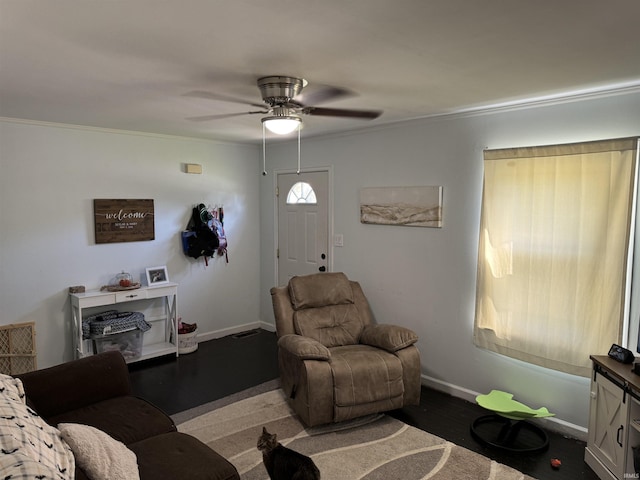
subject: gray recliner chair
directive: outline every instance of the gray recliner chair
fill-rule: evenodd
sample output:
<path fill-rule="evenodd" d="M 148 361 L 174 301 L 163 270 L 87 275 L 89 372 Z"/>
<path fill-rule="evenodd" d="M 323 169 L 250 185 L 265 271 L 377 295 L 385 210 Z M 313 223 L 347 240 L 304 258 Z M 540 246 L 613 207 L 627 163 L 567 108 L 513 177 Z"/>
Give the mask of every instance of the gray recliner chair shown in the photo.
<path fill-rule="evenodd" d="M 281 385 L 293 409 L 307 426 L 311 426 L 342 421 L 366 415 L 418 404 L 420 397 L 420 356 L 415 344 L 418 336 L 409 329 L 392 325 L 374 324 L 368 302 L 358 282 L 349 280 L 344 273 L 321 273 L 293 277 L 286 286 L 272 288 L 271 292 L 276 324 Z"/>

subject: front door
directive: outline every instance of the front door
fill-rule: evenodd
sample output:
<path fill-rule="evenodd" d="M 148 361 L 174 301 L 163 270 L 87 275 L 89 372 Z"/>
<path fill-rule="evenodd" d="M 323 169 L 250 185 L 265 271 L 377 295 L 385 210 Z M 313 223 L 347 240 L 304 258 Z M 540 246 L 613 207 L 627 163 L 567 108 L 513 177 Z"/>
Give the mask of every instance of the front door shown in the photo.
<path fill-rule="evenodd" d="M 286 285 L 292 276 L 328 271 L 329 261 L 329 246 L 328 171 L 316 171 L 315 172 L 283 173 L 277 175 L 277 194 L 278 216 L 277 253 L 278 285 Z"/>

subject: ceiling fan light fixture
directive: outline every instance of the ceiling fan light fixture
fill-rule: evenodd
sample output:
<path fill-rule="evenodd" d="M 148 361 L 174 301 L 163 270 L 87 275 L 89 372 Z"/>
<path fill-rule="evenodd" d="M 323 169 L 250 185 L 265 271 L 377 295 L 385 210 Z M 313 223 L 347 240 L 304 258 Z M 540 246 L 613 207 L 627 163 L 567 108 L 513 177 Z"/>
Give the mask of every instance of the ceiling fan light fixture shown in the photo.
<path fill-rule="evenodd" d="M 262 122 L 267 129 L 273 133 L 280 135 L 285 135 L 290 133 L 297 129 L 302 123 L 301 118 L 294 116 L 270 116 L 262 119 Z"/>

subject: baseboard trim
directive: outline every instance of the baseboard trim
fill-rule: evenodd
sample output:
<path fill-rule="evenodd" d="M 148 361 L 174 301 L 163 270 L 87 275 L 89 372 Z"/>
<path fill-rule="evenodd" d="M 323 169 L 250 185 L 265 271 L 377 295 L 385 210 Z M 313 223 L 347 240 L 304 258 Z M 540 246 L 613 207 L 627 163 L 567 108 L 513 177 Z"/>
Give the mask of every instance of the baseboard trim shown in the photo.
<path fill-rule="evenodd" d="M 246 324 L 212 331 L 198 334 L 197 337 L 198 342 L 202 342 L 240 333 L 258 328 L 260 328 L 260 322 L 252 322 Z"/>
<path fill-rule="evenodd" d="M 543 427 L 568 437 L 574 438 L 586 442 L 588 436 L 588 432 L 587 428 L 579 426 L 555 417 L 536 419 L 537 422 L 541 423 Z M 423 374 L 421 376 L 423 385 L 448 394 L 452 396 L 466 400 L 475 403 L 475 399 L 480 393 Z"/>
<path fill-rule="evenodd" d="M 273 325 L 259 321 L 249 323 L 237 326 L 222 329 L 198 334 L 196 336 L 198 342 L 202 342 L 240 333 L 256 329 L 261 329 L 272 332 L 275 332 L 275 328 Z"/>
<path fill-rule="evenodd" d="M 276 330 L 275 325 L 261 321 L 257 323 L 259 323 L 259 327 L 258 328 L 274 333 L 276 333 Z"/>

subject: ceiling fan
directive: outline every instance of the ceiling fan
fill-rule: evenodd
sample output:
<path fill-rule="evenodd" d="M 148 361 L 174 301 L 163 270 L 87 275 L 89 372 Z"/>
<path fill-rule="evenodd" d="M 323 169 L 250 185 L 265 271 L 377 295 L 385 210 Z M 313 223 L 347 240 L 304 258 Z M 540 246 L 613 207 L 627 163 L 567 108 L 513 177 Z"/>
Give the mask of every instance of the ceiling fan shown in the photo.
<path fill-rule="evenodd" d="M 193 91 L 183 95 L 186 96 L 240 103 L 260 108 L 260 110 L 227 114 L 192 117 L 187 119 L 193 121 L 206 121 L 251 114 L 258 114 L 269 115 L 262 119 L 263 125 L 273 132 L 279 134 L 286 134 L 291 132 L 302 124 L 301 115 L 328 116 L 369 120 L 377 118 L 383 113 L 379 110 L 361 110 L 318 107 L 313 105 L 352 95 L 350 91 L 338 87 L 324 86 L 306 95 L 301 93 L 308 83 L 305 79 L 287 76 L 267 76 L 258 78 L 257 84 L 262 97 L 263 104 L 253 102 L 233 97 L 205 91 Z"/>

